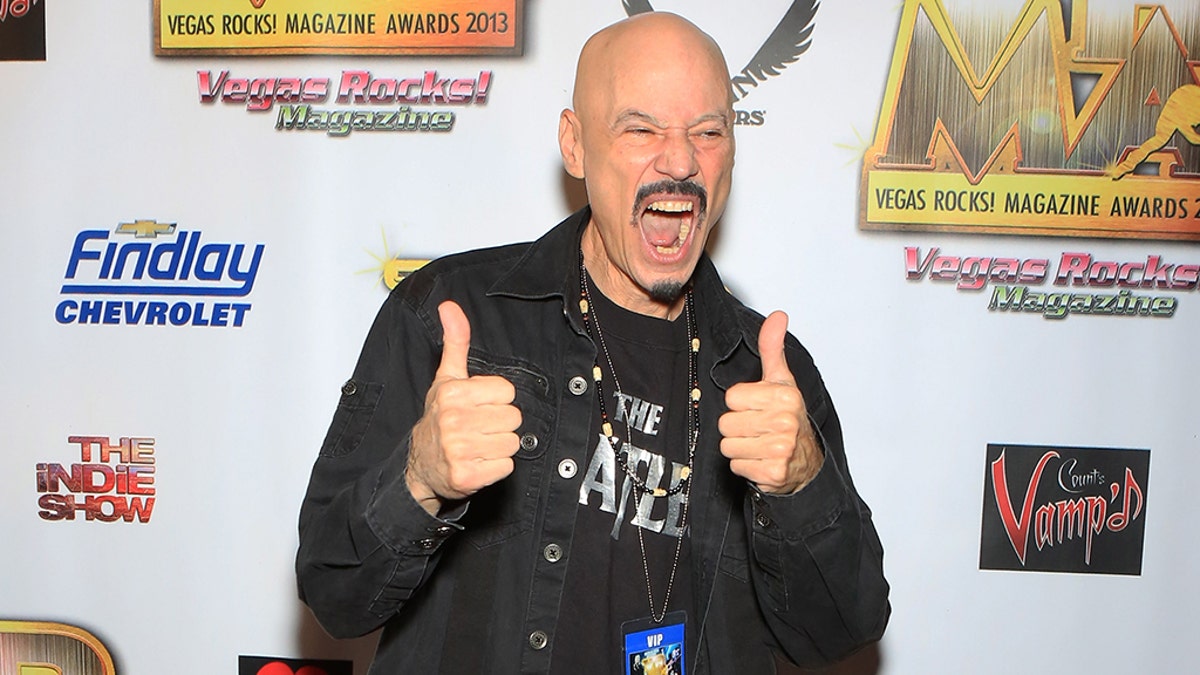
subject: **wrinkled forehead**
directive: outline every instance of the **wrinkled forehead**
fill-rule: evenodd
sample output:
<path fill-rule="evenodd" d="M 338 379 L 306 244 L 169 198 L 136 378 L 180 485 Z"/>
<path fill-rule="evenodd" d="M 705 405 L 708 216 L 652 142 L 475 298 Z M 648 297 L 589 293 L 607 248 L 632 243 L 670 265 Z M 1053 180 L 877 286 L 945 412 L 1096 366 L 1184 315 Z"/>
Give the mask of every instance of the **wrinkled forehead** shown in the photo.
<path fill-rule="evenodd" d="M 574 103 L 577 111 L 584 112 L 592 105 L 600 108 L 592 112 L 604 115 L 628 108 L 639 109 L 656 104 L 669 106 L 673 103 L 685 104 L 693 114 L 722 113 L 732 106 L 732 95 L 724 58 L 714 41 L 689 23 L 676 17 L 656 17 L 637 23 L 623 22 L 597 34 L 588 43 L 581 54 L 577 73 Z"/>

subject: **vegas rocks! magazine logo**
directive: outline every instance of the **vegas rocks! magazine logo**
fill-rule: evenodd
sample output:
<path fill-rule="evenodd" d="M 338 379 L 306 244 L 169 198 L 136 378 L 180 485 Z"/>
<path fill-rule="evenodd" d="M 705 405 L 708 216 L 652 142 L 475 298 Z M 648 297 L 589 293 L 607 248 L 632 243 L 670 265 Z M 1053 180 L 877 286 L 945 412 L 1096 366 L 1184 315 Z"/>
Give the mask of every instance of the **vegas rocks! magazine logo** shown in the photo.
<path fill-rule="evenodd" d="M 1200 15 L 1194 0 L 1155 3 L 1074 3 L 1045 0 L 907 0 L 903 3 L 891 66 L 873 140 L 864 156 L 859 208 L 861 229 L 1154 239 L 1200 240 L 1200 60 Z"/>
<path fill-rule="evenodd" d="M 1148 490 L 1150 450 L 991 444 L 987 446 L 979 569 L 1141 575 Z"/>

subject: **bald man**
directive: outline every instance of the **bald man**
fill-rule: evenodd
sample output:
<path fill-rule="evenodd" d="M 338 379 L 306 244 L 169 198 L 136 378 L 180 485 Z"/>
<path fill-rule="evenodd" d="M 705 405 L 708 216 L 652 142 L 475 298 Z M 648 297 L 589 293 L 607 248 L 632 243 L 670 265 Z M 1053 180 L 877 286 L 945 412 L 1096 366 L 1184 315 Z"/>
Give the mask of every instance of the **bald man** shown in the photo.
<path fill-rule="evenodd" d="M 850 477 L 836 413 L 810 356 L 790 334 L 782 311 L 763 318 L 730 296 L 703 250 L 729 196 L 734 156 L 732 100 L 724 58 L 713 40 L 677 15 L 651 13 L 622 21 L 595 34 L 580 53 L 572 108 L 561 113 L 558 135 L 565 170 L 586 185 L 589 204 L 532 243 L 468 252 L 435 261 L 400 284 L 383 305 L 343 394 L 312 474 L 301 516 L 297 567 L 301 597 L 334 636 L 357 636 L 384 627 L 371 673 L 639 673 L 645 653 L 672 653 L 671 667 L 685 673 L 773 673 L 783 664 L 817 665 L 834 661 L 879 638 L 890 614 L 878 535 Z"/>

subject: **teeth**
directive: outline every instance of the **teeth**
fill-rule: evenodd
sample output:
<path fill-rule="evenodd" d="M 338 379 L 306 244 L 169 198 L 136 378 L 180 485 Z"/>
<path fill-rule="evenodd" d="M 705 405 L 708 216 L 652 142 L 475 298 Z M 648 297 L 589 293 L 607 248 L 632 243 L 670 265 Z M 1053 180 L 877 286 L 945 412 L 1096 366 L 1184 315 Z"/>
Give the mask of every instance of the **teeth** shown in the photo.
<path fill-rule="evenodd" d="M 681 244 L 667 247 L 665 246 L 657 246 L 655 247 L 658 252 L 664 254 L 672 254 L 678 252 L 682 246 L 682 242 L 686 241 L 686 240 L 691 228 L 690 224 L 684 223 L 680 228 L 680 229 L 677 241 Z"/>
<path fill-rule="evenodd" d="M 688 212 L 692 210 L 692 204 L 688 201 L 658 201 L 652 203 L 648 206 L 648 210 L 664 212 L 679 213 Z"/>

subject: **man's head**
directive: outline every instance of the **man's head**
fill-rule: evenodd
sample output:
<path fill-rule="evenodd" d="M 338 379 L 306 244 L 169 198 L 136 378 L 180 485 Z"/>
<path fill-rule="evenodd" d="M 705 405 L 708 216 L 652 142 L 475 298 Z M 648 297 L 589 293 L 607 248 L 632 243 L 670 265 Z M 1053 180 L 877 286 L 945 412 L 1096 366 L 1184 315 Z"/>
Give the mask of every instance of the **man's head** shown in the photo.
<path fill-rule="evenodd" d="M 641 14 L 601 30 L 586 43 L 579 58 L 572 110 L 564 110 L 560 118 L 559 139 L 565 167 L 570 174 L 585 181 L 593 217 L 584 235 L 583 251 L 588 270 L 604 295 L 628 309 L 649 315 L 674 316 L 679 306 L 680 291 L 690 278 L 711 231 L 722 214 L 729 193 L 734 159 L 732 99 L 724 57 L 713 40 L 687 21 L 670 13 Z"/>

